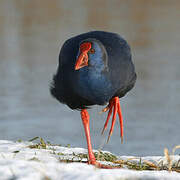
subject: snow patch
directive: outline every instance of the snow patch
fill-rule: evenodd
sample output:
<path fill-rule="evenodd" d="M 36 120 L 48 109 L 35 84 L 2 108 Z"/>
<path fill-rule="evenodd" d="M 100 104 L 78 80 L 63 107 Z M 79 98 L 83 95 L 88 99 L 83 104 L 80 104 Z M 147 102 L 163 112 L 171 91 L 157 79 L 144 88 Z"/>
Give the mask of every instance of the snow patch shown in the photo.
<path fill-rule="evenodd" d="M 14 179 L 21 180 L 33 180 L 31 179 L 38 180 L 42 179 L 55 180 L 59 180 L 63 179 L 68 180 L 82 180 L 80 179 L 89 180 L 96 180 L 100 179 L 105 180 L 109 180 L 134 179 L 132 180 L 141 179 L 158 179 L 176 180 L 180 179 L 180 173 L 175 172 L 161 171 L 152 171 L 146 170 L 142 171 L 130 170 L 125 168 L 115 169 L 99 169 L 86 163 L 80 163 L 76 162 L 70 163 L 64 163 L 60 162 L 61 157 L 68 159 L 72 159 L 74 155 L 83 154 L 87 154 L 87 150 L 82 148 L 70 148 L 58 146 L 53 146 L 49 145 L 46 149 L 34 149 L 28 147 L 34 143 L 30 142 L 21 142 L 21 143 L 3 140 L 0 140 L 0 180 L 10 180 Z M 126 161 L 129 160 L 138 163 L 141 158 L 141 162 L 147 161 L 151 162 L 155 164 L 162 163 L 169 165 L 165 157 L 160 156 L 138 157 L 122 156 L 117 159 Z M 177 164 L 178 161 L 180 161 L 180 156 L 177 155 L 172 157 L 172 162 Z M 83 161 L 88 161 L 85 157 Z"/>

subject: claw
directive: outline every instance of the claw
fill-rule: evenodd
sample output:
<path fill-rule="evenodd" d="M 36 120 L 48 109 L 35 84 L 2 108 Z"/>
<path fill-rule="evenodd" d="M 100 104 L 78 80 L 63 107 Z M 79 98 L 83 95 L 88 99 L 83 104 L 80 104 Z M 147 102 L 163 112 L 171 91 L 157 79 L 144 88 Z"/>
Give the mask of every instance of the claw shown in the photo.
<path fill-rule="evenodd" d="M 109 105 L 108 105 L 101 111 L 103 112 L 107 112 L 109 109 Z"/>
<path fill-rule="evenodd" d="M 104 127 L 101 133 L 102 135 L 107 128 L 108 123 L 113 109 L 113 114 L 111 128 L 109 132 L 108 139 L 107 138 L 107 143 L 108 143 L 113 132 L 116 119 L 116 117 L 117 113 L 118 113 L 120 125 L 121 133 L 120 131 L 121 137 L 121 143 L 123 143 L 123 121 L 121 109 L 119 99 L 118 97 L 115 97 L 111 99 L 108 105 L 109 106 L 107 106 L 101 111 L 104 112 L 105 112 L 109 110 L 108 115 L 106 121 L 104 125 Z"/>
<path fill-rule="evenodd" d="M 113 133 L 109 133 L 108 138 L 106 143 L 108 144 L 109 141 L 112 134 Z"/>
<path fill-rule="evenodd" d="M 106 107 L 99 112 L 99 114 L 103 114 L 101 113 L 106 112 L 109 110 L 109 105 L 106 106 Z"/>

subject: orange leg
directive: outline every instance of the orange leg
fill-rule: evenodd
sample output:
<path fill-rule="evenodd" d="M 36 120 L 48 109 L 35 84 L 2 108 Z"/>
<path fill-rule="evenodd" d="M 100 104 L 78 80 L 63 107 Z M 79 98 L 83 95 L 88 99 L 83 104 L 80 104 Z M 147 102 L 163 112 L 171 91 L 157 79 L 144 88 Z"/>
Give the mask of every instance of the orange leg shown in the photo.
<path fill-rule="evenodd" d="M 96 160 L 92 150 L 91 140 L 90 135 L 89 120 L 89 115 L 87 110 L 86 109 L 82 109 L 84 110 L 81 110 L 81 116 L 85 132 L 87 143 L 88 148 L 89 162 L 87 163 L 95 165 L 96 164 Z"/>
<path fill-rule="evenodd" d="M 91 140 L 90 135 L 89 120 L 89 115 L 87 110 L 86 109 L 82 109 L 84 110 L 81 110 L 81 116 L 85 132 L 87 142 L 88 150 L 88 154 L 89 158 L 88 163 L 94 165 L 99 168 L 111 169 L 116 167 L 114 167 L 105 165 L 103 165 L 101 164 L 96 161 L 94 154 L 92 150 Z"/>
<path fill-rule="evenodd" d="M 116 119 L 116 117 L 117 113 L 118 113 L 120 125 L 121 133 L 120 131 L 121 137 L 121 142 L 123 142 L 123 119 L 120 105 L 119 98 L 120 97 L 116 97 L 112 98 L 109 102 L 108 106 L 101 111 L 105 112 L 109 110 L 107 118 L 103 128 L 102 133 L 102 135 L 107 128 L 108 123 L 111 115 L 113 110 L 113 114 L 111 127 L 109 133 L 108 139 L 107 141 L 108 143 L 113 132 L 114 127 Z"/>

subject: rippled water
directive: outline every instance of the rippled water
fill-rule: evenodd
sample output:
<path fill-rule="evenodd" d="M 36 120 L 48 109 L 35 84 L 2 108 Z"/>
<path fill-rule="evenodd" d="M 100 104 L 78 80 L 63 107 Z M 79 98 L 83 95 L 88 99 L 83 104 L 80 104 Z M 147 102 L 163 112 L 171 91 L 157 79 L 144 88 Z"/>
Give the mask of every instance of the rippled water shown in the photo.
<path fill-rule="evenodd" d="M 79 112 L 73 111 L 64 105 L 59 104 L 56 100 L 51 97 L 49 93 L 49 85 L 53 74 L 56 70 L 58 59 L 59 50 L 64 41 L 68 38 L 77 34 L 95 29 L 111 31 L 117 32 L 127 39 L 132 48 L 133 56 L 138 76 L 138 79 L 135 87 L 126 97 L 122 98 L 121 103 L 124 117 L 125 131 L 125 142 L 121 145 L 120 140 L 119 124 L 117 123 L 112 137 L 109 144 L 104 144 L 107 133 L 102 137 L 100 134 L 107 114 L 99 115 L 99 112 L 103 107 L 95 106 L 90 110 L 91 122 L 91 132 L 94 149 L 100 148 L 104 143 L 103 150 L 108 150 L 121 155 L 162 155 L 164 147 L 172 148 L 180 142 L 180 73 L 180 3 L 178 0 L 174 1 L 163 0 L 155 1 L 133 0 L 135 1 L 121 1 L 117 0 L 109 1 L 99 0 L 98 2 L 85 0 L 70 1 L 60 1 L 56 0 L 52 1 L 43 0 L 37 1 L 2 0 L 0 3 L 0 139 L 16 140 L 20 138 L 26 140 L 36 136 L 40 136 L 54 143 L 69 144 L 76 146 L 86 147 L 86 143 Z"/>

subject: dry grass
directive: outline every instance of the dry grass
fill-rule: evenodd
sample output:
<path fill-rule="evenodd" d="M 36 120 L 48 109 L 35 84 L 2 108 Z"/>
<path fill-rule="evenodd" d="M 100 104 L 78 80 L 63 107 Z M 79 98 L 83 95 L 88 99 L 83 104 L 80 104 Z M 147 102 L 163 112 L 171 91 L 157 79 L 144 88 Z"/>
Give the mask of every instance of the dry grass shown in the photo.
<path fill-rule="evenodd" d="M 94 153 L 97 160 L 99 161 L 103 161 L 110 162 L 111 165 L 109 166 L 115 167 L 122 168 L 120 167 L 136 170 L 140 170 L 138 171 L 145 170 L 154 170 L 158 171 L 162 170 L 166 170 L 170 172 L 173 171 L 180 172 L 180 157 L 176 164 L 173 164 L 173 154 L 174 156 L 176 150 L 179 149 L 180 149 L 180 145 L 174 147 L 171 154 L 169 152 L 167 148 L 164 149 L 164 153 L 167 163 L 163 165 L 163 161 L 157 162 L 152 162 L 147 160 L 143 160 L 140 158 L 130 158 L 126 160 L 123 160 L 114 155 L 110 153 L 105 153 L 101 151 L 96 152 Z M 28 141 L 30 141 L 31 142 L 36 140 L 39 139 L 39 143 L 27 146 L 30 148 L 43 149 L 53 150 L 51 152 L 59 157 L 60 162 L 67 162 L 65 163 L 74 162 L 78 162 L 87 163 L 88 159 L 88 154 L 78 153 L 80 154 L 72 154 L 72 158 L 70 158 L 62 153 L 56 153 L 56 151 L 51 147 L 50 149 L 49 146 L 56 146 L 50 143 L 51 142 L 46 143 L 43 139 L 39 137 L 36 137 Z M 70 147 L 69 143 L 66 147 Z"/>
<path fill-rule="evenodd" d="M 180 160 L 180 159 L 178 160 L 176 165 L 174 167 L 172 161 L 172 156 L 176 153 L 174 152 L 178 149 L 180 149 L 180 145 L 178 145 L 174 147 L 172 151 L 172 152 L 171 156 L 167 148 L 164 149 L 164 154 L 168 163 L 168 170 L 169 172 L 173 171 L 180 172 L 180 166 L 179 168 Z"/>

